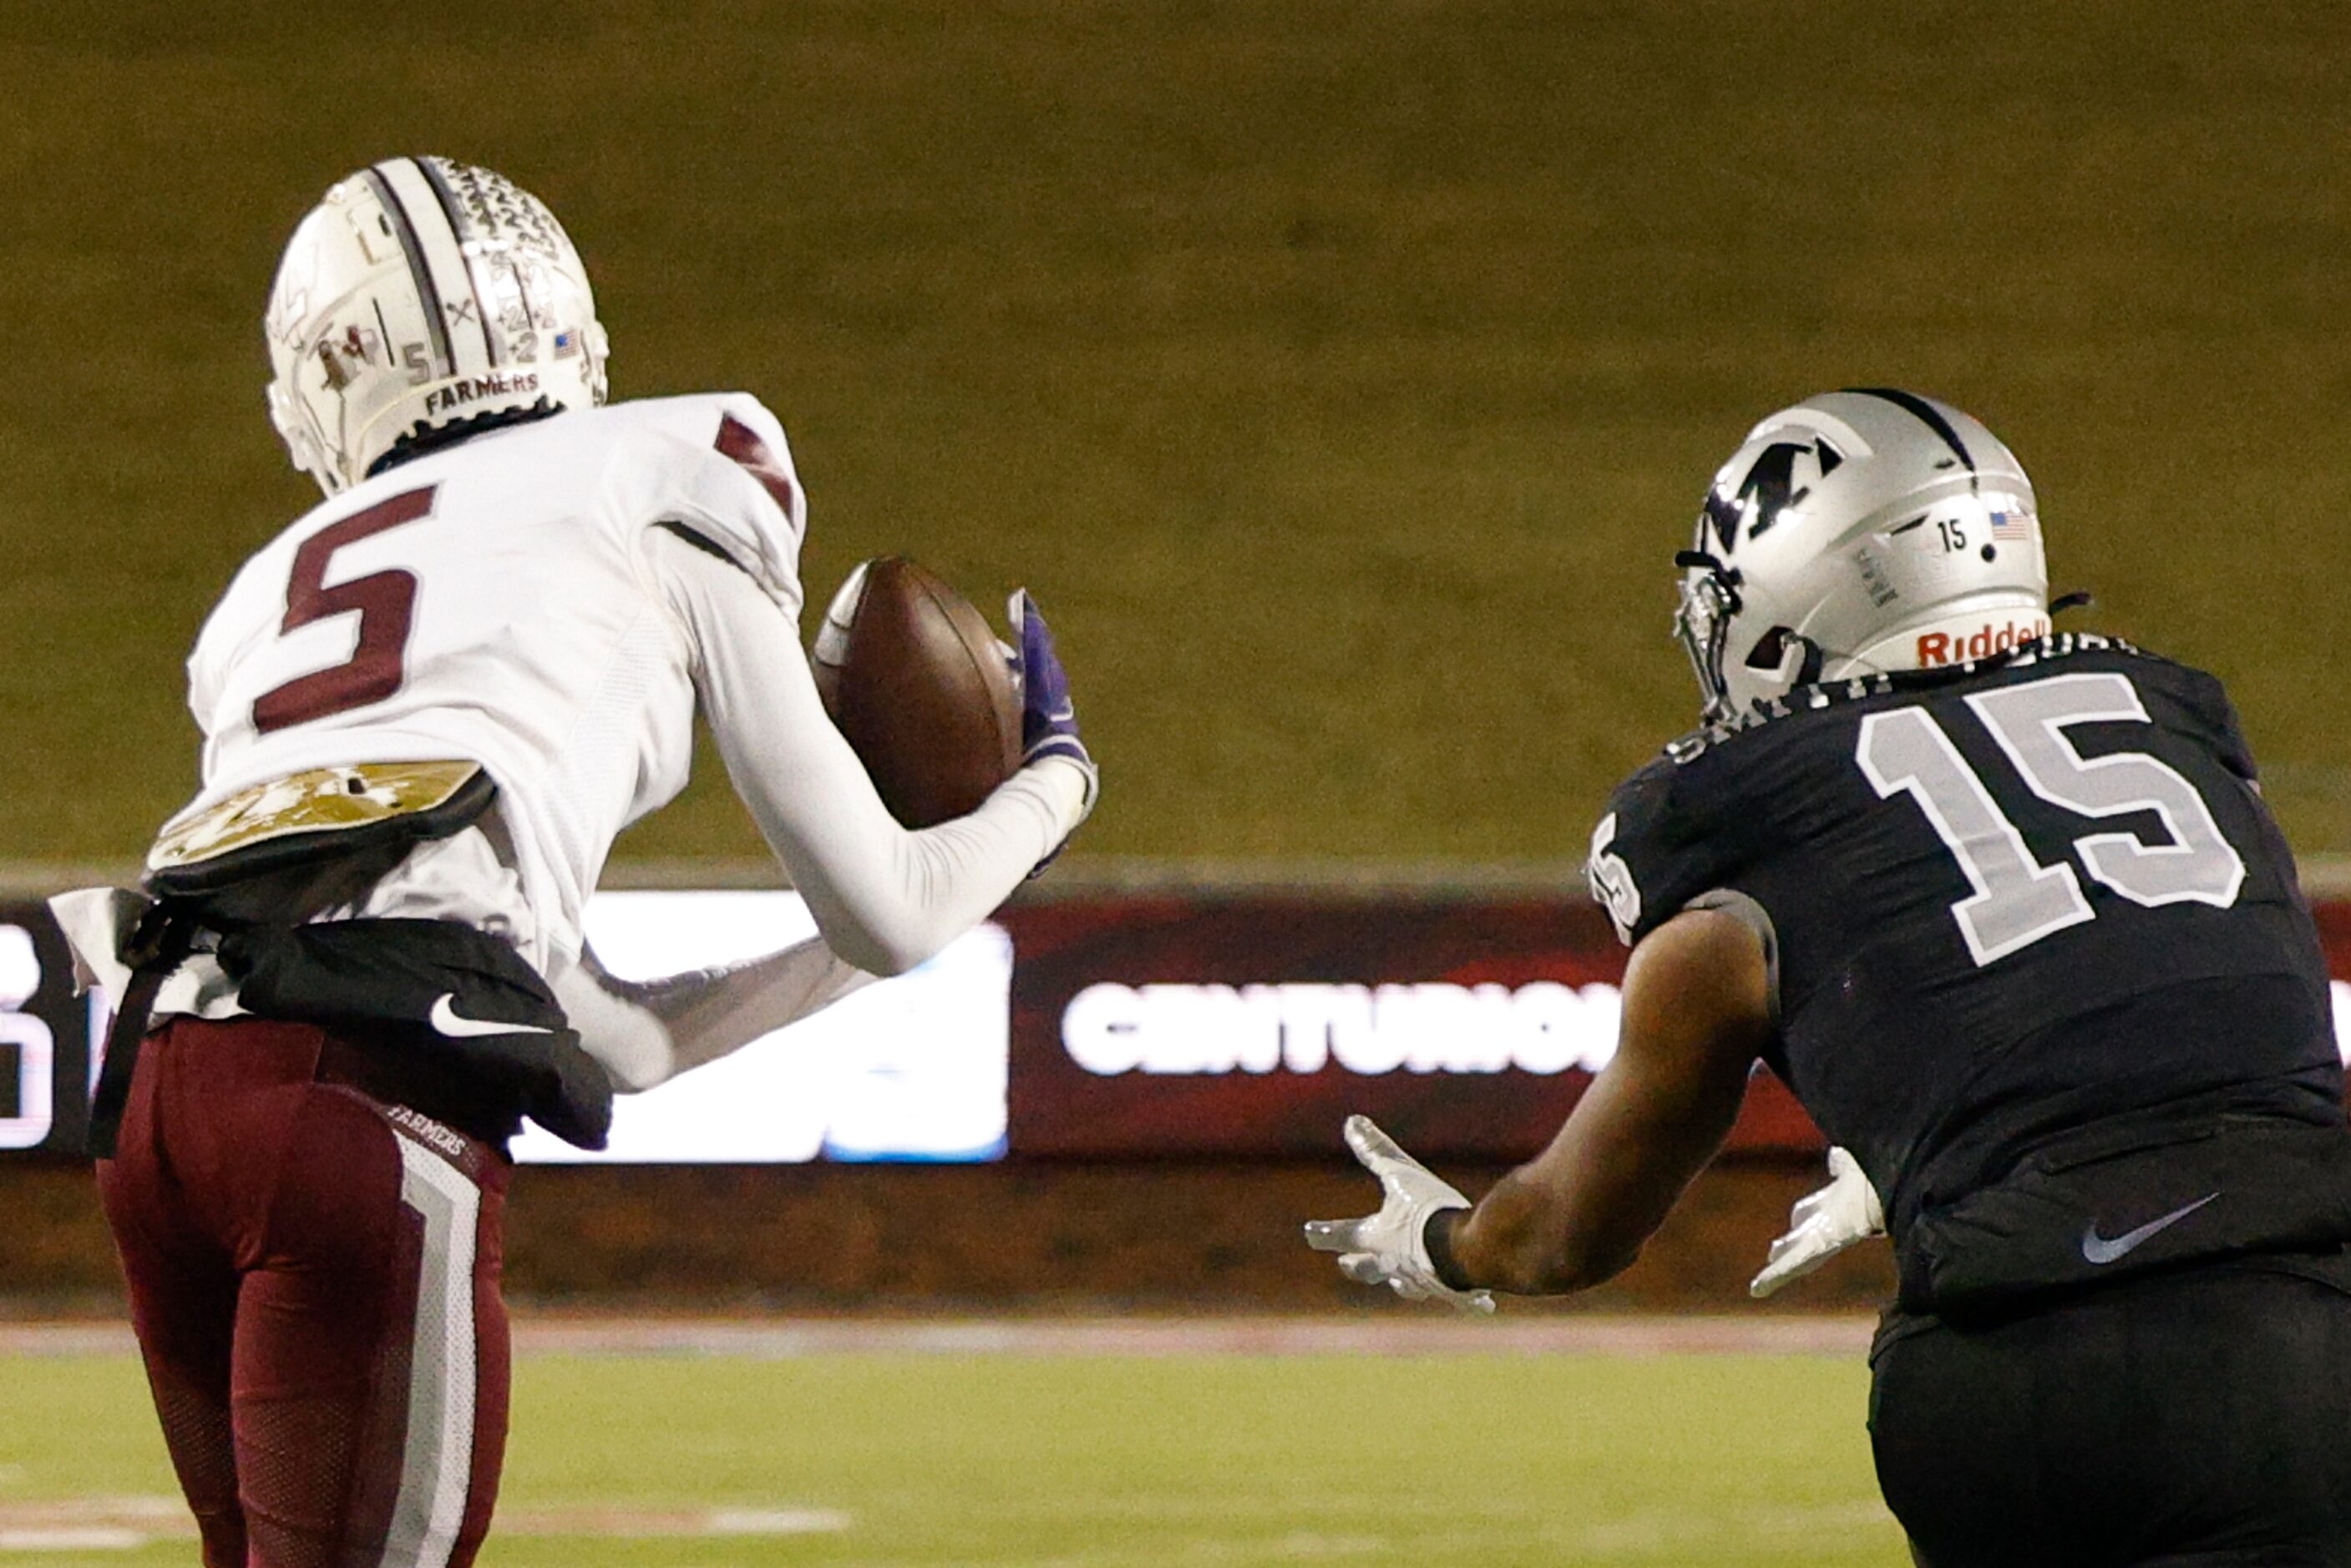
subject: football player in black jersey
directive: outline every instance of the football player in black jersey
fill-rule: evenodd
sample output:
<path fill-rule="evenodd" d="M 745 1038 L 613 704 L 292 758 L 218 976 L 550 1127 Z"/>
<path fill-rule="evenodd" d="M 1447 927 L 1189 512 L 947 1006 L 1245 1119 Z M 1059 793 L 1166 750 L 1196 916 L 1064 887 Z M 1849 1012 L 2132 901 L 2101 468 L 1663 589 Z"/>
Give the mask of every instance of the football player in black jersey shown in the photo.
<path fill-rule="evenodd" d="M 2007 448 L 1971 417 L 1913 393 L 1875 389 L 1820 396 L 1766 419 L 1715 479 L 1682 568 L 1680 632 L 1705 696 L 1705 722 L 1620 786 L 1593 834 L 1590 882 L 1632 949 L 1619 1050 L 1547 1149 L 1472 1205 L 1359 1117 L 1347 1137 L 1387 1190 L 1378 1215 L 1308 1227 L 1353 1278 L 1465 1304 L 1589 1287 L 1623 1269 L 1727 1134 L 1758 1060 L 1787 1081 L 1839 1151 L 1840 1181 L 1804 1205 L 1758 1286 L 1769 1287 L 1881 1222 L 1894 1242 L 1900 1288 L 1873 1349 L 1872 1438 L 1881 1486 L 1925 1564 L 2351 1563 L 2351 1147 L 2324 957 L 2236 718 L 2217 680 L 2110 638 L 2052 633 L 2034 493 Z"/>

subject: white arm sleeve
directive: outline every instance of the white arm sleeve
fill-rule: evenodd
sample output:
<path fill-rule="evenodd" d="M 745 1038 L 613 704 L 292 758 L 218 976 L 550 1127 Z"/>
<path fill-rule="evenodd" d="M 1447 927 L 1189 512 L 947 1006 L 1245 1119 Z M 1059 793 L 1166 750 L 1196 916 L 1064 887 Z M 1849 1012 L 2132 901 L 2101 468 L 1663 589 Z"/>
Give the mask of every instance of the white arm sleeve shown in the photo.
<path fill-rule="evenodd" d="M 650 530 L 646 556 L 695 646 L 696 688 L 733 783 L 835 954 L 859 970 L 887 976 L 913 969 L 987 916 L 1080 824 L 1089 805 L 1085 770 L 1063 758 L 1047 758 L 1022 769 L 970 815 L 925 830 L 908 831 L 892 817 L 855 754 L 824 711 L 792 622 L 742 569 L 665 529 Z"/>
<path fill-rule="evenodd" d="M 643 1092 L 805 1018 L 861 988 L 873 979 L 835 956 L 820 940 L 812 939 L 763 957 L 641 982 L 619 980 L 603 970 L 591 950 L 583 949 L 580 961 L 552 979 L 552 986 L 585 1050 L 603 1065 L 622 1092 Z"/>

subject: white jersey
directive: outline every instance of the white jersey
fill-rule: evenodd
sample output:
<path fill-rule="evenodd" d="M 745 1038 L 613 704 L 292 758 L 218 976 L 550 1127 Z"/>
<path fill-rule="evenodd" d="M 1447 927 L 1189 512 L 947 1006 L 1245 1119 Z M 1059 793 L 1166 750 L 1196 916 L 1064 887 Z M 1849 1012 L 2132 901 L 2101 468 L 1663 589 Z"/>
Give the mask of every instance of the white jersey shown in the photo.
<path fill-rule="evenodd" d="M 189 663 L 191 708 L 204 736 L 202 791 L 182 817 L 250 786 L 308 769 L 371 762 L 469 760 L 483 764 L 499 791 L 483 827 L 416 851 L 355 914 L 459 918 L 507 937 L 543 971 L 559 976 L 580 954 L 581 914 L 616 835 L 678 794 L 687 781 L 698 693 L 740 792 L 839 953 L 868 971 L 916 962 L 989 909 L 1083 816 L 1088 785 L 1076 770 L 1031 766 L 975 815 L 915 835 L 896 827 L 816 701 L 797 636 L 804 504 L 780 424 L 750 395 L 714 394 L 618 403 L 486 433 L 399 464 L 315 508 L 246 563 L 204 628 Z"/>
<path fill-rule="evenodd" d="M 616 834 L 677 794 L 689 777 L 694 704 L 690 646 L 652 586 L 644 557 L 648 530 L 675 521 L 728 551 L 788 617 L 799 611 L 798 551 L 806 516 L 779 423 L 755 398 L 725 394 L 632 402 L 566 414 L 479 437 L 393 467 L 314 509 L 247 562 L 204 628 L 189 664 L 191 708 L 204 735 L 203 807 L 252 784 L 310 768 L 370 761 L 474 760 L 492 774 L 534 930 L 510 931 L 534 957 L 577 948 L 580 915 Z"/>

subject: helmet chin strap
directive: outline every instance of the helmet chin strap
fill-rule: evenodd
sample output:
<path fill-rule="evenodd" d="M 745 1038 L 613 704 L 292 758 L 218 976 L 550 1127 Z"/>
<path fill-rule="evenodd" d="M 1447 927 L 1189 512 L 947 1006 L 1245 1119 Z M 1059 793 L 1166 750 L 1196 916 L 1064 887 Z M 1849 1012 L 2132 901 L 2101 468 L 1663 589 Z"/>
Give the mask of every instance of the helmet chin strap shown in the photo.
<path fill-rule="evenodd" d="M 1812 684 L 1822 679 L 1826 651 L 1815 641 L 1799 633 L 1790 633 L 1787 640 L 1801 652 L 1801 659 L 1791 688 Z"/>
<path fill-rule="evenodd" d="M 1781 698 L 1794 691 L 1821 680 L 1829 655 L 1818 643 L 1804 635 L 1791 630 L 1781 633 L 1782 652 L 1778 664 L 1771 671 L 1771 698 Z M 1752 701 L 1759 703 L 1769 699 L 1759 698 Z"/>

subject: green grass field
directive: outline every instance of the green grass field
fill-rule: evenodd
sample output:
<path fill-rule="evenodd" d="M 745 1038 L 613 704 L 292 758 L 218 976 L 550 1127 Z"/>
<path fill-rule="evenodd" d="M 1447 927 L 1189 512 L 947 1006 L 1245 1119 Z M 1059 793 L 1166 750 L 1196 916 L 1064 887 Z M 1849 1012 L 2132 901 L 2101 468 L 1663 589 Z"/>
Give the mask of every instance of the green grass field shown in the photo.
<path fill-rule="evenodd" d="M 130 857 L 193 784 L 178 660 L 234 563 L 312 501 L 265 422 L 257 317 L 281 240 L 330 179 L 394 151 L 436 151 L 499 166 L 549 197 L 581 241 L 612 331 L 617 395 L 746 386 L 781 411 L 813 496 L 808 575 L 820 595 L 861 556 L 909 549 L 979 596 L 1030 581 L 1060 627 L 1109 790 L 1073 855 L 1573 857 L 1609 784 L 1690 721 L 1695 699 L 1667 630 L 1669 567 L 1708 476 L 1762 411 L 1823 386 L 1905 383 L 1970 406 L 2007 436 L 2039 479 L 2058 587 L 2099 590 L 2097 623 L 2223 673 L 2272 771 L 2272 797 L 2304 852 L 2351 850 L 2351 728 L 2339 681 L 2351 566 L 2351 372 L 2343 337 L 2351 216 L 2339 156 L 2351 132 L 2335 5 L 1771 4 L 1770 0 L 415 0 L 394 10 L 204 0 L 0 7 L 0 306 L 10 364 L 0 382 L 0 857 Z M 684 802 L 622 843 L 622 856 L 759 853 L 714 766 Z"/>
<path fill-rule="evenodd" d="M 1888 1567 L 1907 1561 L 1897 1529 L 1876 1499 L 1863 1422 L 1867 1375 L 1858 1360 L 1804 1355 L 1066 1357 L 881 1355 L 782 1359 L 527 1355 L 519 1362 L 502 1521 L 481 1561 L 511 1568 L 995 1565 L 1102 1568 L 1343 1562 L 1373 1568 L 1453 1560 L 1513 1565 L 1653 1563 Z M 0 1568 L 186 1563 L 185 1538 L 116 1551 L 9 1550 L 30 1519 L 139 1517 L 136 1501 L 174 1495 L 135 1361 L 123 1355 L 14 1360 L 0 1376 Z M 139 1530 L 185 1529 L 160 1505 Z M 102 1498 L 75 1516 L 33 1504 Z"/>

